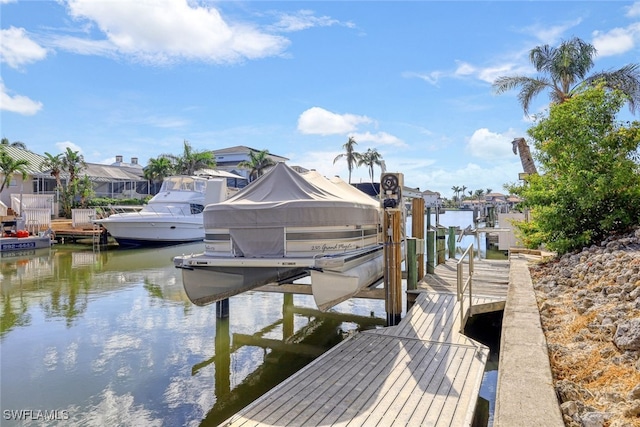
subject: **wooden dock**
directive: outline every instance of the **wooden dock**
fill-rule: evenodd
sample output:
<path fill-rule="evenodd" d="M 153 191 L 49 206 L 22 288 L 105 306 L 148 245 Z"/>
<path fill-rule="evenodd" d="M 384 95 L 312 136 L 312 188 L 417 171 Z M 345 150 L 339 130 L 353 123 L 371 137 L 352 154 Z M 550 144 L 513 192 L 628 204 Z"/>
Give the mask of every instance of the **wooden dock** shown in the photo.
<path fill-rule="evenodd" d="M 55 235 L 56 240 L 60 241 L 65 240 L 72 242 L 75 242 L 81 239 L 91 239 L 103 244 L 107 244 L 107 230 L 100 226 L 96 226 L 92 224 L 84 224 L 73 226 L 71 220 L 55 220 L 51 222 L 51 227 Z"/>
<path fill-rule="evenodd" d="M 454 263 L 438 266 L 434 275 L 428 275 L 420 282 L 415 303 L 398 326 L 362 332 L 344 341 L 319 357 L 304 368 L 223 423 L 230 426 L 278 426 L 293 425 L 316 426 L 340 425 L 361 426 L 378 425 L 468 426 L 472 424 L 477 399 L 489 351 L 487 347 L 474 341 L 460 333 L 460 304 L 457 300 L 455 276 L 449 275 Z M 473 299 L 479 304 L 488 304 L 494 307 L 505 301 L 508 282 L 509 261 L 494 263 L 475 262 L 474 288 Z"/>

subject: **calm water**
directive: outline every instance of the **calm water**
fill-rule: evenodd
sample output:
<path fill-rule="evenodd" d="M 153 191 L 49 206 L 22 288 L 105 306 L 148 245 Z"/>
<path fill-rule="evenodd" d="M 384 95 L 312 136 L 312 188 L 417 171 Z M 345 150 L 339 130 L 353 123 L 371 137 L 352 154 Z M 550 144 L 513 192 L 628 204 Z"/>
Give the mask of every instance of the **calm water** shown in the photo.
<path fill-rule="evenodd" d="M 164 426 L 213 426 L 224 420 L 355 331 L 385 326 L 384 301 L 353 299 L 336 306 L 327 314 L 317 312 L 311 296 L 247 292 L 230 299 L 229 319 L 217 320 L 215 304 L 205 307 L 192 306 L 183 291 L 180 270 L 174 268 L 171 260 L 174 255 L 203 251 L 202 243 L 160 249 L 112 250 L 96 252 L 85 246 L 59 245 L 50 250 L 2 257 L 0 261 L 0 393 L 1 425 Z M 465 214 L 471 224 L 471 212 L 448 212 L 440 217 L 440 224 L 466 227 Z M 43 419 L 59 419 L 43 423 Z"/>

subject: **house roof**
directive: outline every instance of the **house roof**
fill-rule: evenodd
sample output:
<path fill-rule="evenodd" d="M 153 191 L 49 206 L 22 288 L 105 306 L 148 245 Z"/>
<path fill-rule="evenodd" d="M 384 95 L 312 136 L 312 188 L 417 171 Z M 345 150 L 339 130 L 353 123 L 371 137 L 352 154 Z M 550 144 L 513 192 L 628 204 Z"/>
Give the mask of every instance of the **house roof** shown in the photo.
<path fill-rule="evenodd" d="M 41 172 L 39 168 L 45 157 L 32 152 L 8 145 L 1 145 L 2 149 L 4 149 L 11 158 L 15 160 L 26 160 L 30 163 L 25 167 L 25 169 L 29 175 L 35 175 Z"/>
<path fill-rule="evenodd" d="M 123 181 L 146 181 L 139 173 L 137 174 L 132 173 L 123 167 L 91 163 L 87 163 L 87 168 L 83 170 L 80 174 L 82 176 L 86 175 L 90 177 L 91 180 L 100 182 Z"/>
<path fill-rule="evenodd" d="M 144 180 L 139 173 L 135 174 L 123 167 L 106 165 L 93 163 L 87 163 L 87 168 L 80 173 L 81 176 L 87 175 L 94 181 L 102 182 L 119 181 L 139 181 Z M 2 148 L 6 151 L 8 155 L 14 159 L 30 161 L 26 168 L 28 174 L 42 178 L 52 178 L 48 170 L 41 170 L 40 166 L 46 159 L 45 157 L 27 150 L 5 145 Z M 66 178 L 69 174 L 62 173 L 61 178 Z"/>
<path fill-rule="evenodd" d="M 260 150 L 245 146 L 235 146 L 231 147 L 217 150 L 212 150 L 214 155 L 233 154 L 247 154 L 250 152 L 260 153 L 263 150 Z M 278 159 L 289 160 L 288 158 L 270 153 L 269 152 L 269 157 Z"/>

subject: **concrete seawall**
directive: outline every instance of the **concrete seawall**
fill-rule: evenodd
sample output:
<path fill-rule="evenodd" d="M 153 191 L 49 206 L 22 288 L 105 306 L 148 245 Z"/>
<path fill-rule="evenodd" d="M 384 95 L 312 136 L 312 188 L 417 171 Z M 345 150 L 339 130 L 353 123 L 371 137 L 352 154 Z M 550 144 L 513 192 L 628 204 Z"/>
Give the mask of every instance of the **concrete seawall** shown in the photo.
<path fill-rule="evenodd" d="M 512 255 L 509 280 L 510 284 L 505 307 L 503 319 L 494 423 L 494 427 L 524 427 L 528 426 L 565 427 L 553 383 L 546 340 L 541 325 L 540 316 L 526 259 Z"/>

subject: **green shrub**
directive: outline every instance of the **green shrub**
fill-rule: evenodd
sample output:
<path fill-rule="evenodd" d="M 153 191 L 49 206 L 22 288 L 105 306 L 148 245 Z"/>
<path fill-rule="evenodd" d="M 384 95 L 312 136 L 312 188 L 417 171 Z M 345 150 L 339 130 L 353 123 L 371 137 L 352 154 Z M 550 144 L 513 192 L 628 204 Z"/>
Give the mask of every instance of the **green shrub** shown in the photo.
<path fill-rule="evenodd" d="M 572 251 L 601 241 L 610 234 L 627 230 L 640 222 L 640 177 L 637 160 L 637 150 L 640 143 L 640 123 L 636 121 L 624 125 L 616 120 L 616 115 L 627 100 L 622 94 L 599 87 L 594 87 L 564 103 L 551 106 L 548 118 L 542 119 L 527 132 L 533 139 L 541 174 L 528 177 L 525 184 L 511 189 L 525 199 L 524 205 L 531 210 L 531 222 L 516 225 L 525 244 L 530 247 L 545 246 L 560 253 Z"/>

